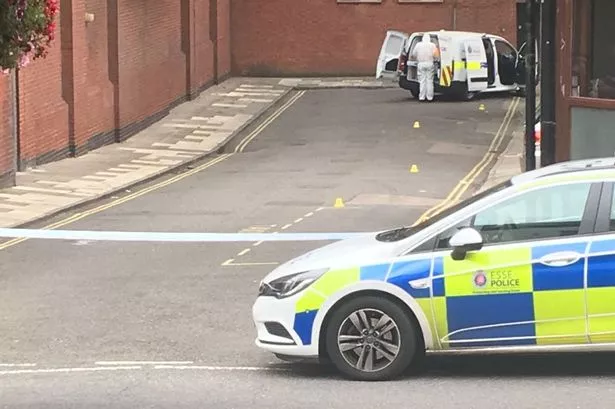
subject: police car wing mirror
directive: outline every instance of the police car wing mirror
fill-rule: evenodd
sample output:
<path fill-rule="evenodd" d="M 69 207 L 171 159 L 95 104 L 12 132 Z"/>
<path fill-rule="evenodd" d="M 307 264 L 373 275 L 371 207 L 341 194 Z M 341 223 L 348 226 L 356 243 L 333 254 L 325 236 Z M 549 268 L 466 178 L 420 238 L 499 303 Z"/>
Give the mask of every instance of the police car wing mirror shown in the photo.
<path fill-rule="evenodd" d="M 463 228 L 453 235 L 449 241 L 449 245 L 453 248 L 452 258 L 457 261 L 465 259 L 468 252 L 481 250 L 483 246 L 483 239 L 481 234 L 476 230 L 472 228 Z"/>

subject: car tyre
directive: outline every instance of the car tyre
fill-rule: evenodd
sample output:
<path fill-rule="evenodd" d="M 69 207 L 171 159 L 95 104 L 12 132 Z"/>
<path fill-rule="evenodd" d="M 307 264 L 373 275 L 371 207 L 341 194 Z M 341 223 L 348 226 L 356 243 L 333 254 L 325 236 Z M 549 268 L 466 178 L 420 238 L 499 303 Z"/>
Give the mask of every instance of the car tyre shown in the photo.
<path fill-rule="evenodd" d="M 360 296 L 343 304 L 333 312 L 326 329 L 326 347 L 329 358 L 338 371 L 349 379 L 361 381 L 381 381 L 390 380 L 399 376 L 411 365 L 415 357 L 421 356 L 417 354 L 418 338 L 418 332 L 415 324 L 406 311 L 396 303 L 384 297 L 368 296 Z"/>

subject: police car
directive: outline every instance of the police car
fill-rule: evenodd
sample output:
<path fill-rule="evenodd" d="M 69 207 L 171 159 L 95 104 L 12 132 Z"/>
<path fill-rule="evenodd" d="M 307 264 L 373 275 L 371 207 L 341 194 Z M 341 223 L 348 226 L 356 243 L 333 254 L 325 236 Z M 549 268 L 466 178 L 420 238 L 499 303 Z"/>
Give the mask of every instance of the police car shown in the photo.
<path fill-rule="evenodd" d="M 342 240 L 308 253 L 280 266 L 262 281 L 252 313 L 257 330 L 256 345 L 281 357 L 319 358 L 332 362 L 343 375 L 355 380 L 383 380 L 392 379 L 419 362 L 427 351 L 542 349 L 546 347 L 594 347 L 615 342 L 615 213 L 613 189 L 615 178 L 615 158 L 605 158 L 561 163 L 522 174 L 477 194 L 416 225 Z"/>

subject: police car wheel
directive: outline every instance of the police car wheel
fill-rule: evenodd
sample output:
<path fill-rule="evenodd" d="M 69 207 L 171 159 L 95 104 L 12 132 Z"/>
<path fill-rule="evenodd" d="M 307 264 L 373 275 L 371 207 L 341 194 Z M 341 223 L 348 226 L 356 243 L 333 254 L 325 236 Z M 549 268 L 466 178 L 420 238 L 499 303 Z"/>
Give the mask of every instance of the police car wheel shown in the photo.
<path fill-rule="evenodd" d="M 368 381 L 380 381 L 389 380 L 398 376 L 408 368 L 416 354 L 417 346 L 417 332 L 413 322 L 404 310 L 397 304 L 383 297 L 367 296 L 362 296 L 347 302 L 334 311 L 326 330 L 326 346 L 329 357 L 334 366 L 345 376 L 353 380 Z"/>

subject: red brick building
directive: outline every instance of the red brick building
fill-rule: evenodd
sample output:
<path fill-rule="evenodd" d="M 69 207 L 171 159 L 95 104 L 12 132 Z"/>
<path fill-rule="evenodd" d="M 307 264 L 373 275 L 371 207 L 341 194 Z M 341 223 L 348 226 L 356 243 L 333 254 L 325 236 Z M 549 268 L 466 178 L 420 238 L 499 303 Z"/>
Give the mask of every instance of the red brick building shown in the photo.
<path fill-rule="evenodd" d="M 502 35 L 515 43 L 517 36 L 516 0 L 167 0 L 145 1 L 123 0 L 62 0 L 58 36 L 48 58 L 33 63 L 19 72 L 17 82 L 17 100 L 12 98 L 9 78 L 0 76 L 0 186 L 12 183 L 16 162 L 19 169 L 85 153 L 103 145 L 124 140 L 165 115 L 171 107 L 194 96 L 212 84 L 230 75 L 373 75 L 382 40 L 387 29 L 413 31 L 444 28 L 449 29 L 486 31 Z M 12 127 L 14 116 L 17 126 Z"/>

